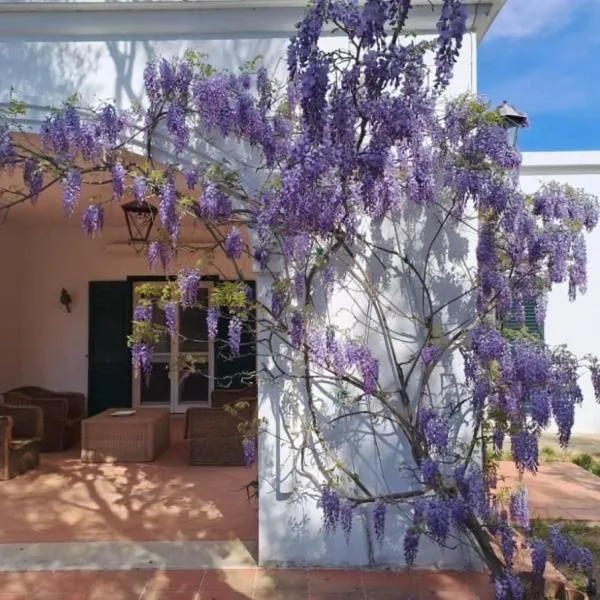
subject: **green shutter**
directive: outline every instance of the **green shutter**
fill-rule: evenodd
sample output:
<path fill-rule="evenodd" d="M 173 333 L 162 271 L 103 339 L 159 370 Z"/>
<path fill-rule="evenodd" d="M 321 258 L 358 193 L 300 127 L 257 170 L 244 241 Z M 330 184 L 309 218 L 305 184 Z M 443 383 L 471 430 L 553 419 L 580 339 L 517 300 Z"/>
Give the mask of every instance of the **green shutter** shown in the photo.
<path fill-rule="evenodd" d="M 536 302 L 535 298 L 530 297 L 523 300 L 523 304 L 524 318 L 525 316 L 524 327 L 528 333 L 534 336 L 542 342 L 544 339 L 544 332 L 543 327 L 540 327 L 537 321 L 535 313 Z M 504 320 L 504 328 L 510 330 L 520 330 L 523 326 L 518 324 L 515 314 L 516 310 L 517 310 L 515 305 L 513 308 L 513 314 Z"/>
<path fill-rule="evenodd" d="M 88 397 L 88 414 L 94 415 L 108 408 L 121 408 L 130 407 L 132 399 L 132 369 L 130 353 L 126 340 L 131 328 L 131 287 L 129 281 L 98 281 L 89 283 Z"/>
<path fill-rule="evenodd" d="M 215 389 L 240 389 L 254 383 L 256 370 L 256 318 L 255 311 L 251 312 L 248 320 L 243 323 L 243 330 L 240 351 L 240 355 L 236 357 L 232 356 L 227 341 L 228 337 L 229 317 L 224 315 L 219 319 L 217 338 L 215 342 Z M 255 292 L 255 281 L 244 281 L 252 290 L 253 295 Z"/>
<path fill-rule="evenodd" d="M 529 333 L 536 336 L 539 340 L 544 341 L 544 333 L 543 328 L 538 324 L 535 313 L 536 302 L 536 298 L 528 298 L 524 300 L 523 304 L 525 316 L 525 325 L 528 332 Z"/>
<path fill-rule="evenodd" d="M 537 321 L 535 313 L 536 299 L 530 297 L 523 300 L 524 321 L 524 326 L 528 334 L 543 342 L 544 338 L 544 334 L 543 327 L 540 327 Z M 513 313 L 509 318 L 505 320 L 504 329 L 521 330 L 523 325 L 518 325 L 515 313 L 518 307 L 514 306 L 513 309 Z M 525 399 L 524 408 L 525 415 L 530 415 L 531 411 L 531 405 L 529 399 Z"/>

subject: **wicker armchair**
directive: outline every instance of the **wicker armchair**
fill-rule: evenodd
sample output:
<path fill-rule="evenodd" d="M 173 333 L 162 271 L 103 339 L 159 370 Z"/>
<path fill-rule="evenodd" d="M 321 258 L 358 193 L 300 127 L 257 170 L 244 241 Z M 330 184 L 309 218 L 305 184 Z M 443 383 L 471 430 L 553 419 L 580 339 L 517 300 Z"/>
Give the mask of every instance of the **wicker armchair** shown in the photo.
<path fill-rule="evenodd" d="M 252 421 L 256 418 L 257 407 L 256 396 L 246 396 L 228 391 L 226 396 L 220 395 L 221 406 L 215 406 L 215 396 L 213 395 L 213 408 L 190 407 L 186 413 L 185 436 L 188 464 L 195 465 L 241 466 L 245 464 L 242 443 L 242 434 L 239 427 L 241 423 Z M 247 400 L 249 405 L 236 411 L 235 415 L 223 408 L 227 404 L 233 404 Z"/>
<path fill-rule="evenodd" d="M 255 402 L 257 398 L 257 385 L 255 384 L 245 388 L 237 389 L 216 389 L 212 392 L 211 399 L 211 404 L 213 408 L 216 407 L 220 408 L 238 402 L 242 400 L 253 401 Z"/>
<path fill-rule="evenodd" d="M 7 480 L 39 466 L 41 441 L 43 434 L 43 414 L 40 408 L 33 406 L 20 406 L 0 405 L 0 480 Z"/>
<path fill-rule="evenodd" d="M 83 394 L 71 392 L 55 392 L 32 386 L 12 389 L 4 394 L 6 404 L 19 406 L 28 405 L 38 406 L 43 410 L 44 428 L 44 435 L 41 446 L 42 452 L 55 452 L 62 451 L 79 442 L 81 437 L 81 422 L 86 417 L 85 406 L 85 398 Z"/>

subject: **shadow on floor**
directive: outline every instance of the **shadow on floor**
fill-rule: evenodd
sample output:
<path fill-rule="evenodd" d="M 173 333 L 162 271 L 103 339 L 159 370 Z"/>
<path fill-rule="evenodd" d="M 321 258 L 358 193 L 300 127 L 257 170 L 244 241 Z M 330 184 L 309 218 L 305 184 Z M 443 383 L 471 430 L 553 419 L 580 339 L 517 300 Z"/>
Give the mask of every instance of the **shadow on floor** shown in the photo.
<path fill-rule="evenodd" d="M 117 465 L 81 463 L 77 449 L 55 454 L 43 454 L 40 468 L 0 484 L 0 542 L 118 541 L 182 541 L 227 540 L 256 541 L 258 536 L 257 503 L 248 501 L 245 485 L 256 478 L 256 470 L 239 467 L 197 467 L 186 464 L 183 436 L 183 419 L 175 417 L 172 421 L 172 439 L 170 449 L 155 462 Z"/>

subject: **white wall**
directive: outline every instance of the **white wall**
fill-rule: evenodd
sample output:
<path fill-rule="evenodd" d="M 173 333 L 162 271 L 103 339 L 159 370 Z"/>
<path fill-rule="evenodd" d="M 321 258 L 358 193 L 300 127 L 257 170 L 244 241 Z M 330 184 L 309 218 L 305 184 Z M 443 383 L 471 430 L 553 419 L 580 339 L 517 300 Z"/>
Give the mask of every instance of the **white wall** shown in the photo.
<path fill-rule="evenodd" d="M 600 320 L 598 316 L 598 305 L 600 297 L 600 227 L 586 237 L 588 250 L 588 289 L 586 294 L 578 297 L 574 303 L 569 301 L 567 284 L 559 285 L 550 295 L 545 329 L 546 341 L 552 345 L 567 344 L 570 349 L 581 357 L 589 353 L 600 356 Z M 536 190 L 544 183 L 555 181 L 569 184 L 576 188 L 580 188 L 591 194 L 600 196 L 600 152 L 533 152 L 524 154 L 521 175 L 521 184 L 525 192 L 530 193 Z M 582 405 L 576 408 L 576 412 L 574 433 L 600 433 L 600 406 L 595 400 L 590 379 L 586 373 L 581 381 L 584 397 Z"/>
<path fill-rule="evenodd" d="M 323 483 L 324 479 L 310 451 L 304 453 L 305 464 L 301 468 L 299 451 L 303 429 L 309 418 L 301 387 L 288 380 L 285 384 L 270 384 L 267 379 L 261 386 L 260 416 L 268 421 L 268 431 L 261 436 L 259 457 L 260 491 L 259 520 L 259 554 L 261 563 L 343 567 L 384 565 L 399 566 L 404 564 L 402 541 L 409 522 L 407 508 L 388 509 L 386 541 L 380 545 L 374 541 L 371 512 L 372 506 L 357 512 L 352 535 L 348 544 L 342 534 L 326 535 L 322 532 L 322 509 L 318 506 L 319 494 L 305 474 Z M 378 493 L 404 491 L 414 484 L 414 478 L 401 469 L 406 458 L 407 465 L 412 459 L 402 436 L 380 427 L 377 431 L 381 434 L 375 442 L 361 418 L 343 420 L 341 425 L 329 431 L 334 451 L 341 461 L 357 472 L 368 487 Z M 356 336 L 364 335 L 365 307 L 367 303 L 362 291 L 349 292 L 337 289 L 329 299 L 326 306 L 332 322 L 342 330 L 350 330 Z M 437 545 L 423 541 L 417 562 L 421 566 L 445 568 L 476 568 L 480 563 L 459 543 L 455 549 L 441 550 Z M 474 36 L 467 36 L 449 93 L 453 95 L 475 90 L 476 49 Z M 408 246 L 417 263 L 432 235 L 429 215 L 424 215 L 404 231 L 405 239 L 412 236 Z M 399 276 L 392 280 L 387 293 L 399 304 L 405 300 L 408 284 Z M 432 378 L 432 388 L 436 401 L 442 401 L 449 389 L 444 387 L 448 373 L 438 372 Z M 270 303 L 270 279 L 266 274 L 258 277 L 258 296 L 266 303 Z M 368 343 L 378 358 L 383 358 L 381 338 L 375 330 Z M 462 369 L 455 356 L 449 379 L 455 376 L 452 391 L 459 387 Z M 395 330 L 414 334 L 414 323 L 396 317 Z M 382 360 L 381 378 L 388 386 L 391 377 L 389 365 Z M 415 344 L 399 347 L 399 361 L 415 351 Z M 441 236 L 435 244 L 452 246 L 454 239 Z M 462 235 L 468 253 L 473 253 L 474 245 Z M 275 371 L 273 362 L 265 358 L 262 365 Z M 448 271 L 439 279 L 450 281 L 455 274 Z M 285 355 L 290 350 L 283 344 L 276 349 Z M 445 290 L 455 298 L 458 294 L 450 285 Z M 442 306 L 444 291 L 438 288 L 438 300 Z M 325 404 L 319 413 L 331 413 Z M 331 462 L 323 455 L 323 461 L 331 467 Z M 295 367 L 288 362 L 289 370 Z"/>

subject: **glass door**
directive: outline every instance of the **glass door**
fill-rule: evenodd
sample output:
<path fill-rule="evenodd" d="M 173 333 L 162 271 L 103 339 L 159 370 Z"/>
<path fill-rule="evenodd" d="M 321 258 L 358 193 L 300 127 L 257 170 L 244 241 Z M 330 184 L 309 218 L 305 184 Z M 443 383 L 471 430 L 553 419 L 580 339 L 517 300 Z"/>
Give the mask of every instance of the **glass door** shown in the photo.
<path fill-rule="evenodd" d="M 211 284 L 206 284 L 201 287 L 198 296 L 199 307 L 184 309 L 180 307 L 175 328 L 176 335 L 170 336 L 166 330 L 165 312 L 155 305 L 153 313 L 153 321 L 161 331 L 160 338 L 155 342 L 150 378 L 135 377 L 133 387 L 133 406 L 168 407 L 173 412 L 184 412 L 190 406 L 210 406 L 210 398 L 213 387 L 214 371 L 213 358 L 214 354 L 213 343 L 208 341 L 208 332 L 206 318 Z M 145 283 L 141 281 L 134 290 L 134 300 L 136 305 L 139 299 L 139 287 Z"/>
<path fill-rule="evenodd" d="M 185 309 L 180 307 L 178 318 L 178 343 L 175 349 L 176 355 L 176 362 L 174 366 L 177 382 L 177 389 L 173 390 L 171 401 L 172 412 L 183 412 L 191 405 L 210 405 L 213 378 L 213 343 L 208 341 L 207 313 L 210 288 L 207 286 L 200 289 L 198 295 L 199 306 Z"/>

